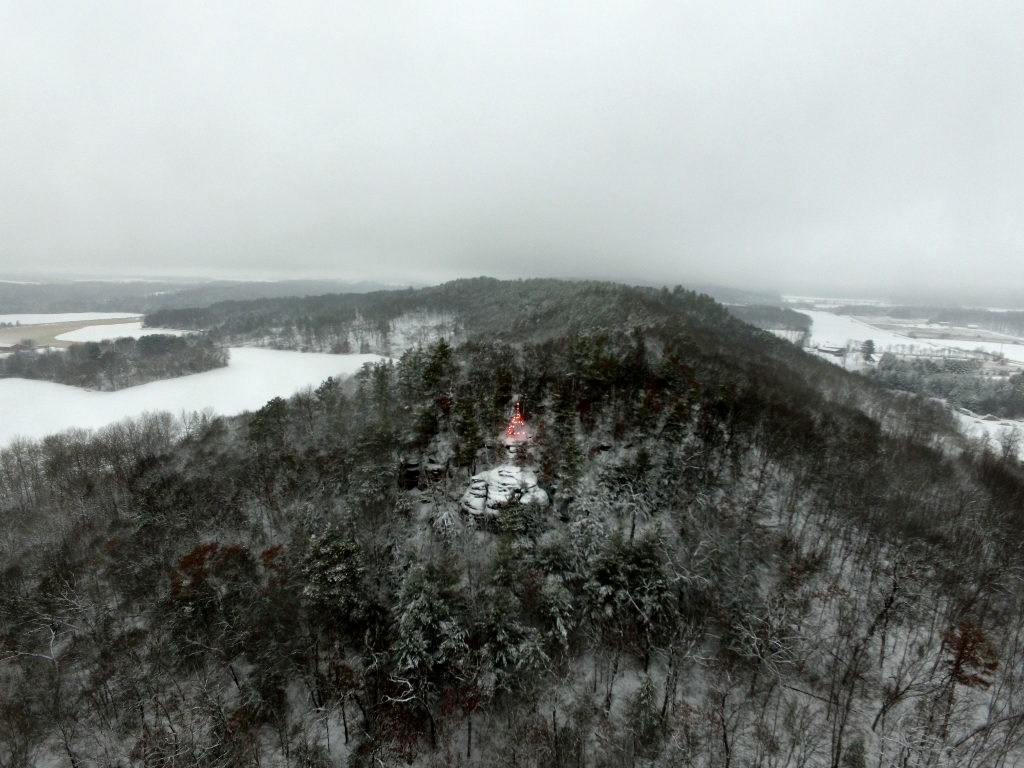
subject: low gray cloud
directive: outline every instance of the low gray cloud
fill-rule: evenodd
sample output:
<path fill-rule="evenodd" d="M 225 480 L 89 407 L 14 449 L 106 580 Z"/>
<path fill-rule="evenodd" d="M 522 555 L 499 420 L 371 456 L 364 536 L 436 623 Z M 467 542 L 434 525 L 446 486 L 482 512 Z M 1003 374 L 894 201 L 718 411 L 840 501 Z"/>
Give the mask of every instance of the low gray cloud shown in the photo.
<path fill-rule="evenodd" d="M 420 2 L 100 2 L 6 3 L 0 11 L 0 271 L 53 271 L 279 277 L 320 276 L 430 281 L 475 274 L 593 276 L 669 282 L 706 281 L 798 291 L 846 288 L 855 292 L 1023 284 L 1024 116 L 1024 5 L 940 0 L 752 3 L 621 1 L 488 3 Z"/>

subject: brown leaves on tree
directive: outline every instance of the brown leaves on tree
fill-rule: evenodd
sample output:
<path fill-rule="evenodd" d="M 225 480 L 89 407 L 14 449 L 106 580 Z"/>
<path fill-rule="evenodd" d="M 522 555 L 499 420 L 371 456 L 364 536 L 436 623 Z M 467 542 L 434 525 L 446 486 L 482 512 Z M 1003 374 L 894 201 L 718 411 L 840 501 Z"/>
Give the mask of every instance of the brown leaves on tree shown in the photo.
<path fill-rule="evenodd" d="M 253 570 L 252 559 L 248 547 L 237 543 L 222 545 L 218 542 L 198 545 L 181 557 L 177 568 L 171 572 L 171 595 L 178 600 L 190 596 L 198 586 L 202 584 L 211 576 L 219 576 L 232 570 L 245 572 Z"/>
<path fill-rule="evenodd" d="M 991 684 L 990 676 L 998 667 L 998 655 L 995 649 L 987 639 L 984 632 L 968 620 L 964 620 L 954 627 L 950 627 L 942 635 L 942 651 L 951 654 L 944 662 L 954 682 L 971 688 L 988 688 Z"/>

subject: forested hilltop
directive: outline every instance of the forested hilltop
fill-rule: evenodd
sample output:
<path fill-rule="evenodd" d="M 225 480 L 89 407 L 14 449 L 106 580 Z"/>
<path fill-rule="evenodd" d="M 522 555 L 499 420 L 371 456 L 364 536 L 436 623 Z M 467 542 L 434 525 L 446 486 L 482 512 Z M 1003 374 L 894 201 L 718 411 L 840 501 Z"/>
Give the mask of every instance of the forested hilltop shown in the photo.
<path fill-rule="evenodd" d="M 150 417 L 89 435 L 70 433 L 0 451 L 0 766 L 544 766 L 831 766 L 1010 766 L 1024 758 L 1024 594 L 1021 590 L 1024 473 L 1016 457 L 963 443 L 940 406 L 892 394 L 736 319 L 705 295 L 606 284 L 478 279 L 415 291 L 222 304 L 148 318 L 152 323 L 209 328 L 214 338 L 323 348 L 358 341 L 406 348 L 398 358 L 239 417 Z M 547 503 L 522 504 L 515 493 L 479 515 L 466 509 L 467 492 L 495 469 L 533 473 Z M 517 402 L 528 431 L 512 430 Z"/>
<path fill-rule="evenodd" d="M 547 280 L 499 281 L 488 277 L 455 281 L 426 289 L 223 302 L 200 308 L 156 311 L 145 315 L 148 326 L 205 329 L 214 339 L 231 344 L 252 343 L 303 351 L 396 353 L 420 342 L 441 336 L 456 342 L 472 338 L 514 342 L 537 340 L 571 334 L 643 326 L 675 317 L 677 321 L 697 313 L 708 329 L 725 321 L 727 311 L 707 296 L 689 292 L 634 288 L 608 283 Z M 732 325 L 733 332 L 738 332 L 739 324 Z"/>

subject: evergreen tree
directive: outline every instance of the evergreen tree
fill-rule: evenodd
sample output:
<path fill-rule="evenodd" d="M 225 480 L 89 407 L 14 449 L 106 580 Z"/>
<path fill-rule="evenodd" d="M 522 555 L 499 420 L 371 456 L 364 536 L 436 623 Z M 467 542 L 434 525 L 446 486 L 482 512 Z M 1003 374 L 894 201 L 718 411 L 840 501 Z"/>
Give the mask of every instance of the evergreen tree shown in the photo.
<path fill-rule="evenodd" d="M 329 527 L 325 532 L 312 538 L 301 569 L 303 582 L 302 595 L 310 610 L 315 623 L 321 627 L 356 628 L 366 616 L 368 597 L 363 584 L 366 571 L 362 552 L 354 540 L 334 527 Z"/>

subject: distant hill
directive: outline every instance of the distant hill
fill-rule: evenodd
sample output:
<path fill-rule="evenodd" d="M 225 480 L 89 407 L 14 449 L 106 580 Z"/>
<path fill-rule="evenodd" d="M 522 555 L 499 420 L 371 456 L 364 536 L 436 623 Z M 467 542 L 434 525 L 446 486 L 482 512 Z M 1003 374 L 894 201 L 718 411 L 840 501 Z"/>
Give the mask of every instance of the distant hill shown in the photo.
<path fill-rule="evenodd" d="M 74 281 L 0 282 L 0 313 L 35 312 L 133 311 L 143 313 L 163 308 L 205 306 L 219 301 L 322 294 L 331 291 L 364 292 L 389 288 L 382 283 L 308 280 L 265 282 L 239 281 L 163 281 L 159 280 L 115 281 L 98 279 Z"/>
<path fill-rule="evenodd" d="M 606 282 L 541 279 L 506 281 L 480 277 L 419 289 L 221 302 L 204 307 L 154 311 L 146 315 L 147 325 L 209 330 L 215 337 L 239 343 L 271 339 L 275 345 L 328 351 L 352 335 L 354 329 L 377 328 L 385 338 L 390 323 L 415 313 L 456 318 L 463 337 L 513 341 L 530 341 L 563 334 L 652 325 L 673 318 L 679 321 L 698 314 L 708 327 L 731 322 L 725 309 L 708 296 L 684 289 L 632 287 Z M 745 326 L 735 322 L 730 327 L 743 334 Z"/>

